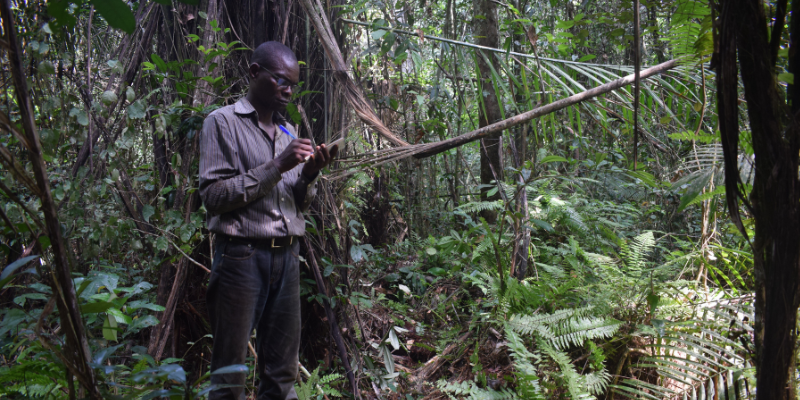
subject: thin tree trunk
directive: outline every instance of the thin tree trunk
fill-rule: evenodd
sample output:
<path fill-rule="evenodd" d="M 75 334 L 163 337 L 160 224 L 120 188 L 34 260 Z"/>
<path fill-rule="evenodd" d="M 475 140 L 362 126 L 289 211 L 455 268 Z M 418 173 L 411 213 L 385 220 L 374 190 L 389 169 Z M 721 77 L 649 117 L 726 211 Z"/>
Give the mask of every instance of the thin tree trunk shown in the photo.
<path fill-rule="evenodd" d="M 482 139 L 480 145 L 480 174 L 481 184 L 486 186 L 481 187 L 481 200 L 486 201 L 498 200 L 500 197 L 499 192 L 492 196 L 487 195 L 493 180 L 503 181 L 502 157 L 502 129 L 489 135 Z M 481 50 L 476 50 L 480 82 L 479 90 L 483 93 L 482 106 L 479 110 L 479 127 L 483 128 L 502 119 L 502 115 L 499 102 L 492 83 L 492 69 L 498 72 L 499 68 L 493 54 L 489 53 L 481 54 Z M 499 44 L 499 29 L 496 3 L 490 0 L 474 0 L 474 11 L 482 18 L 476 18 L 473 22 L 477 44 L 483 46 L 497 48 Z M 484 210 L 479 214 L 490 224 L 495 222 L 497 218 L 497 212 L 493 210 Z M 487 59 L 492 62 L 491 67 Z"/>
<path fill-rule="evenodd" d="M 58 219 L 57 209 L 50 190 L 49 179 L 42 154 L 42 149 L 34 119 L 34 111 L 29 94 L 29 90 L 23 70 L 19 43 L 9 0 L 4 0 L 0 5 L 0 15 L 2 19 L 8 53 L 7 53 L 14 85 L 14 90 L 20 114 L 20 119 L 27 141 L 30 159 L 37 185 L 41 194 L 41 209 L 44 214 L 47 234 L 51 242 L 53 278 L 51 284 L 58 308 L 62 329 L 66 342 L 61 352 L 56 352 L 70 371 L 76 377 L 92 399 L 101 399 L 94 372 L 89 365 L 91 355 L 67 259 L 67 247 L 61 232 L 61 225 Z"/>

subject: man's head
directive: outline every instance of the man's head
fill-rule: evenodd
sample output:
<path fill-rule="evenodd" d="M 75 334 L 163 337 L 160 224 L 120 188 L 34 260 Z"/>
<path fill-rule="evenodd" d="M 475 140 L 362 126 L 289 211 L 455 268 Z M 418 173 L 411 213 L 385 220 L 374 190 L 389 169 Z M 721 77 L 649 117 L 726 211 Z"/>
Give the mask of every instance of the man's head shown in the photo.
<path fill-rule="evenodd" d="M 297 84 L 300 76 L 298 62 L 293 52 L 286 46 L 278 42 L 271 41 L 260 44 L 253 53 L 249 67 L 250 89 L 250 98 L 264 107 L 273 111 L 283 111 L 290 100 L 292 95 L 292 86 Z"/>

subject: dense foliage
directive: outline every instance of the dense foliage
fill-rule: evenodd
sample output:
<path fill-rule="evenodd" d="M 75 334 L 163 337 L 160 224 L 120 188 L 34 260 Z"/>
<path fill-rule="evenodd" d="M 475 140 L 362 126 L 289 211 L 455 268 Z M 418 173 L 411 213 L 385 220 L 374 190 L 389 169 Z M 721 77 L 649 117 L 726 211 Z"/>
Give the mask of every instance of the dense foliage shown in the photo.
<path fill-rule="evenodd" d="M 211 342 L 204 299 L 215 236 L 205 229 L 205 210 L 199 200 L 197 139 L 204 116 L 220 106 L 231 104 L 246 92 L 248 51 L 266 39 L 284 41 L 301 59 L 301 87 L 286 114 L 302 135 L 320 143 L 346 136 L 340 159 L 325 175 L 308 219 L 302 257 L 303 335 L 297 391 L 301 398 L 692 398 L 755 398 L 756 357 L 754 339 L 753 215 L 742 206 L 742 231 L 729 221 L 713 69 L 715 3 L 696 0 L 563 0 L 329 1 L 323 6 L 353 81 L 368 99 L 382 125 L 407 144 L 430 144 L 481 128 L 495 102 L 502 120 L 633 74 L 637 59 L 644 68 L 678 58 L 680 64 L 641 82 L 605 92 L 505 130 L 487 181 L 481 166 L 489 158 L 487 141 L 474 141 L 434 154 L 406 152 L 356 115 L 347 92 L 303 7 L 320 2 L 106 1 L 63 0 L 46 2 L 11 1 L 0 44 L 0 163 L 0 247 L 5 266 L 0 277 L 0 393 L 9 398 L 201 398 L 211 390 L 208 374 L 239 371 L 253 377 L 254 363 L 209 372 Z M 78 353 L 64 322 L 62 290 L 70 279 L 84 332 L 94 393 L 72 355 Z M 753 146 L 744 117 L 737 158 L 745 197 L 752 188 Z M 34 179 L 38 163 L 24 132 L 28 98 L 49 186 L 46 195 Z M 477 48 L 485 21 L 495 19 L 496 49 Z M 780 84 L 793 83 L 786 50 L 777 52 Z M 60 253 L 50 238 L 63 237 L 63 256 L 71 275 L 62 281 L 57 272 Z M 8 28 L 15 29 L 22 65 L 16 71 Z M 24 74 L 29 90 L 22 94 L 13 77 Z M 61 236 L 47 233 L 55 217 Z M 49 196 L 58 215 L 46 215 Z M 777 44 L 787 50 L 788 31 Z"/>

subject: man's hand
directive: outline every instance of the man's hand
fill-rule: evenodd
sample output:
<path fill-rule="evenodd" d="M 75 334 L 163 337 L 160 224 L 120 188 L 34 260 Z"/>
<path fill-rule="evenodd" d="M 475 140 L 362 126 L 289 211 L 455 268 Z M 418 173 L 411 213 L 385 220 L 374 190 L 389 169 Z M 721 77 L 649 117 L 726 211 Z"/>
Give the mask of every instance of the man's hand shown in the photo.
<path fill-rule="evenodd" d="M 294 139 L 290 143 L 282 153 L 273 160 L 281 174 L 294 168 L 305 160 L 305 158 L 312 154 L 314 150 L 309 139 Z"/>
<path fill-rule="evenodd" d="M 328 149 L 325 144 L 322 144 L 316 147 L 315 152 L 306 162 L 303 168 L 302 173 L 309 178 L 313 178 L 322 169 L 331 163 L 338 153 L 338 144 Z"/>

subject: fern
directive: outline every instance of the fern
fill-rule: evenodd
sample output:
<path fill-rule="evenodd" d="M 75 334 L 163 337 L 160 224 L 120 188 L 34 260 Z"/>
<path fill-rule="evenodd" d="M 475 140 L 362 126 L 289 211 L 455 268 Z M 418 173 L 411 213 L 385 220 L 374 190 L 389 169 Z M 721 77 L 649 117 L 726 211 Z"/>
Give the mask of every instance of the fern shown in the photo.
<path fill-rule="evenodd" d="M 506 331 L 509 338 L 509 347 L 512 351 L 515 368 L 523 374 L 530 383 L 526 389 L 538 388 L 538 381 L 532 378 L 536 370 L 528 360 L 537 360 L 535 364 L 540 364 L 543 358 L 551 360 L 559 367 L 558 378 L 564 382 L 569 393 L 575 399 L 586 398 L 603 393 L 610 380 L 610 375 L 604 370 L 584 375 L 577 372 L 570 357 L 564 352 L 567 348 L 581 346 L 588 340 L 611 338 L 619 329 L 621 322 L 612 319 L 590 316 L 593 307 L 586 307 L 575 309 L 563 309 L 549 314 L 513 315 L 506 324 Z M 522 343 L 518 335 L 534 336 L 537 351 L 529 351 Z"/>
<path fill-rule="evenodd" d="M 306 381 L 298 383 L 295 389 L 299 400 L 308 400 L 320 398 L 324 395 L 335 397 L 343 397 L 343 394 L 338 390 L 330 386 L 330 384 L 342 379 L 343 375 L 336 373 L 330 374 L 320 377 L 319 366 L 313 372 L 309 373 L 305 368 L 301 368 L 301 370 L 306 376 Z"/>
<path fill-rule="evenodd" d="M 611 319 L 584 317 L 582 318 L 572 318 L 555 329 L 556 335 L 551 340 L 558 349 L 563 349 L 573 346 L 582 346 L 586 340 L 590 340 L 604 338 L 608 338 L 614 335 L 619 329 L 621 322 Z"/>
<path fill-rule="evenodd" d="M 494 210 L 494 211 L 501 210 L 504 208 L 502 201 L 499 200 L 495 201 L 485 201 L 469 202 L 459 206 L 457 209 L 465 213 L 478 213 L 483 211 L 487 211 Z"/>
<path fill-rule="evenodd" d="M 438 382 L 438 388 L 443 392 L 447 394 L 449 398 L 454 399 L 458 396 L 473 400 L 509 400 L 519 398 L 516 393 L 508 389 L 502 389 L 497 391 L 489 389 L 485 389 L 478 387 L 476 383 L 472 381 L 467 381 L 456 383 L 447 382 L 442 380 Z"/>
<path fill-rule="evenodd" d="M 39 360 L 25 360 L 14 366 L 0 368 L 0 394 L 4 394 L 8 395 L 19 394 L 26 398 L 66 398 L 65 393 L 61 389 L 67 383 L 62 380 L 64 375 L 63 370 L 53 363 L 41 359 Z"/>
<path fill-rule="evenodd" d="M 718 136 L 706 134 L 696 134 L 691 131 L 682 131 L 680 132 L 676 132 L 668 135 L 668 137 L 674 140 L 695 141 L 705 144 L 709 144 L 719 140 Z"/>
<path fill-rule="evenodd" d="M 621 252 L 625 265 L 629 271 L 637 271 L 644 268 L 646 258 L 652 249 L 655 243 L 655 239 L 652 232 L 646 232 L 635 237 L 622 247 Z"/>
<path fill-rule="evenodd" d="M 710 17 L 711 13 L 707 2 L 700 0 L 677 0 L 677 9 L 673 14 L 670 24 L 670 29 L 667 38 L 675 58 L 683 58 L 690 62 L 696 62 L 702 59 L 711 52 L 713 46 L 710 29 L 711 25 Z"/>

